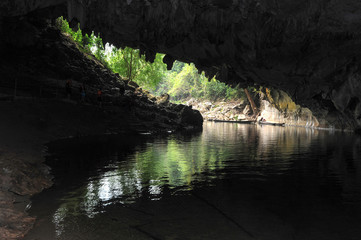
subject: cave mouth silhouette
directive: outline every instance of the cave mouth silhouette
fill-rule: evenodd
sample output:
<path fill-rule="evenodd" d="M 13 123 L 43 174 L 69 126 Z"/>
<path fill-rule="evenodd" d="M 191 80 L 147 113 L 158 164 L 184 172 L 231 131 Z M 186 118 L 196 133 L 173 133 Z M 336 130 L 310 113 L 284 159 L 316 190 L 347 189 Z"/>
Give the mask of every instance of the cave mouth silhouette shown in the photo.
<path fill-rule="evenodd" d="M 162 0 L 148 1 L 119 1 L 109 0 L 105 2 L 95 1 L 36 1 L 30 6 L 21 1 L 11 4 L 9 0 L 0 5 L 3 36 L 11 36 L 10 41 L 24 44 L 22 34 L 9 34 L 19 28 L 11 18 L 31 18 L 37 21 L 65 16 L 75 28 L 79 24 L 82 29 L 90 34 L 92 30 L 101 33 L 104 42 L 110 42 L 119 47 L 129 46 L 140 50 L 152 62 L 157 52 L 167 53 L 164 58 L 169 70 L 176 59 L 185 62 L 193 62 L 200 71 L 205 71 L 207 77 L 217 76 L 218 80 L 236 86 L 247 87 L 255 83 L 262 86 L 271 87 L 284 91 L 303 107 L 308 107 L 322 123 L 336 128 L 353 130 L 360 129 L 359 111 L 361 107 L 359 94 L 360 84 L 359 78 L 360 40 L 358 32 L 360 25 L 357 16 L 361 16 L 359 2 L 355 0 L 346 2 L 338 1 L 334 4 L 317 1 L 313 4 L 292 1 L 273 4 L 266 2 L 261 3 L 238 1 L 213 1 L 201 2 L 180 0 L 171 2 Z M 26 42 L 31 42 L 32 37 L 27 36 Z M 350 105 L 350 99 L 359 99 Z"/>

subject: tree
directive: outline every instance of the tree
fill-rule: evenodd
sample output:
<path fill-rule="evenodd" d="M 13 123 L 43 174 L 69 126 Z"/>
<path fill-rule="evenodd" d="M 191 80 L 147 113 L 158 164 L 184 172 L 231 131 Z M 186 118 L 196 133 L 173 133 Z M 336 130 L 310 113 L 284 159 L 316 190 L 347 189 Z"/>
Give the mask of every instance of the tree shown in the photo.
<path fill-rule="evenodd" d="M 145 56 L 141 54 L 139 49 L 135 49 L 128 47 L 118 49 L 114 46 L 108 43 L 104 45 L 99 33 L 96 37 L 93 31 L 90 36 L 87 34 L 83 35 L 79 25 L 76 33 L 70 28 L 68 23 L 62 16 L 56 20 L 57 27 L 62 31 L 70 35 L 78 45 L 80 50 L 86 53 L 91 53 L 108 68 L 124 77 L 135 82 L 139 85 L 151 91 L 156 95 L 165 93 L 169 93 L 173 100 L 181 101 L 187 98 L 206 99 L 214 101 L 220 99 L 230 99 L 244 98 L 244 92 L 240 87 L 232 88 L 214 78 L 209 80 L 204 73 L 199 74 L 198 70 L 194 64 L 188 64 L 176 60 L 171 71 L 167 71 L 167 66 L 163 62 L 164 54 L 157 54 L 153 63 L 147 62 Z"/>
<path fill-rule="evenodd" d="M 145 55 L 141 55 L 139 50 L 126 47 L 123 49 L 118 49 L 114 46 L 110 46 L 106 48 L 106 60 L 110 68 L 115 72 L 116 72 L 130 80 L 137 82 L 139 86 L 140 85 L 152 90 L 155 90 L 158 84 L 165 75 L 166 73 L 166 64 L 163 63 L 164 54 L 157 54 L 155 59 L 153 63 L 147 62 L 145 59 Z"/>
<path fill-rule="evenodd" d="M 255 118 L 258 113 L 258 109 L 252 97 L 248 91 L 246 87 L 244 90 L 244 91 L 247 96 L 249 102 L 250 102 L 253 112 L 253 115 Z"/>

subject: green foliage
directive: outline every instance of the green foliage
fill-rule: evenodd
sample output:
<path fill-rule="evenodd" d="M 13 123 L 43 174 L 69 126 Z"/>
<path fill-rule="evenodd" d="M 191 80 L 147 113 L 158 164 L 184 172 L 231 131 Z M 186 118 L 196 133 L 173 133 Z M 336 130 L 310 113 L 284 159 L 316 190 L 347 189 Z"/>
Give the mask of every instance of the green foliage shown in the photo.
<path fill-rule="evenodd" d="M 95 37 L 94 35 L 94 31 L 91 35 L 90 40 L 91 38 L 91 44 L 92 44 L 90 49 L 91 49 L 93 54 L 94 54 L 97 59 L 104 63 L 106 62 L 105 60 L 105 56 L 104 49 L 105 51 L 104 45 L 101 38 L 100 39 L 100 35 L 97 36 L 99 37 Z"/>
<path fill-rule="evenodd" d="M 142 67 L 140 73 L 137 78 L 137 81 L 139 84 L 147 86 L 150 89 L 154 90 L 165 75 L 165 73 L 167 70 L 167 66 L 163 62 L 164 54 L 157 54 L 155 59 L 153 63 L 152 63 L 145 61 L 145 57 L 143 54 L 142 59 Z"/>
<path fill-rule="evenodd" d="M 186 64 L 186 63 L 178 61 L 175 61 L 171 70 L 173 72 L 180 73 L 183 69 L 183 68 Z"/>
<path fill-rule="evenodd" d="M 139 49 L 134 49 L 127 47 L 123 49 L 118 49 L 113 46 L 107 45 L 105 52 L 105 60 L 108 64 L 109 68 L 130 80 L 137 82 L 137 84 L 146 88 L 153 90 L 155 89 L 160 81 L 164 77 L 166 70 L 166 66 L 163 62 L 164 54 L 157 54 L 155 59 L 153 63 L 147 62 L 145 59 L 145 55 L 141 55 Z"/>
<path fill-rule="evenodd" d="M 75 31 L 69 27 L 69 23 L 63 17 L 59 17 L 56 21 L 56 26 L 64 33 L 70 36 L 78 45 L 79 50 L 87 54 L 94 54 L 98 60 L 103 61 L 101 62 L 105 63 L 102 58 L 101 50 L 105 50 L 101 39 L 100 36 L 96 37 L 93 32 L 90 37 L 88 34 L 83 35 L 81 28 L 80 30 L 80 26 L 78 23 L 78 29 L 79 30 Z M 96 49 L 95 52 L 92 52 L 92 49 Z"/>
<path fill-rule="evenodd" d="M 86 33 L 84 36 L 78 24 L 78 31 L 73 31 L 69 26 L 68 22 L 62 16 L 56 20 L 56 24 L 59 29 L 65 33 L 69 34 L 78 45 L 80 50 L 86 53 L 91 53 L 106 66 L 110 69 L 124 77 L 135 82 L 142 87 L 152 91 L 156 95 L 160 95 L 166 93 L 170 95 L 172 100 L 180 102 L 186 100 L 187 98 L 206 99 L 215 101 L 220 99 L 229 100 L 244 98 L 244 90 L 238 87 L 232 88 L 214 78 L 210 80 L 206 77 L 204 73 L 200 74 L 194 64 L 188 64 L 178 61 L 175 62 L 171 71 L 167 71 L 166 64 L 163 63 L 164 54 L 157 54 L 153 63 L 147 62 L 144 55 L 140 54 L 140 50 L 127 47 L 120 49 L 108 44 L 104 45 L 100 35 L 95 36 L 94 31 L 90 36 Z"/>
<path fill-rule="evenodd" d="M 80 28 L 80 24 L 78 24 L 78 30 L 72 34 L 74 41 L 81 45 L 83 44 L 83 37 L 82 32 Z"/>
<path fill-rule="evenodd" d="M 62 17 L 64 16 L 62 16 L 56 19 L 56 27 L 62 31 L 62 32 L 66 33 L 70 33 L 72 31 L 70 27 L 69 26 L 68 22 Z"/>
<path fill-rule="evenodd" d="M 80 24 L 78 24 L 78 29 L 76 32 L 72 30 L 69 26 L 69 24 L 62 16 L 57 19 L 56 20 L 56 26 L 63 32 L 68 34 L 72 37 L 74 41 L 81 45 L 83 45 L 83 37 L 82 32 L 80 28 Z"/>
<path fill-rule="evenodd" d="M 214 78 L 210 80 L 206 77 L 204 73 L 199 74 L 197 69 L 194 64 L 187 64 L 180 62 L 176 61 L 172 69 L 159 85 L 156 92 L 159 94 L 168 93 L 171 97 L 173 101 L 179 102 L 188 98 L 205 99 L 214 101 L 222 99 L 227 100 L 232 100 L 237 99 L 244 98 L 244 94 L 243 90 L 237 86 L 236 88 L 232 88 L 223 83 L 220 82 Z"/>

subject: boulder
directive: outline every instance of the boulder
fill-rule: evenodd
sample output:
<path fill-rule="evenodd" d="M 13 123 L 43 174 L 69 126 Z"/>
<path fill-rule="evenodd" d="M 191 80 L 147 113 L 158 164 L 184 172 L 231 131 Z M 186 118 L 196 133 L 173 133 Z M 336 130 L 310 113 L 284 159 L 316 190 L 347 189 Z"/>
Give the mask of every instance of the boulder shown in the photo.
<path fill-rule="evenodd" d="M 195 110 L 194 111 L 191 107 L 185 106 L 184 107 L 180 112 L 180 120 L 183 125 L 187 126 L 192 125 L 190 126 L 202 127 L 203 123 L 203 118 L 199 111 Z"/>
<path fill-rule="evenodd" d="M 166 93 L 157 98 L 156 103 L 159 104 L 165 104 L 169 103 L 170 96 L 168 96 L 170 95 Z"/>
<path fill-rule="evenodd" d="M 139 86 L 136 82 L 132 81 L 128 81 L 127 85 L 133 87 L 135 89 L 139 88 Z"/>
<path fill-rule="evenodd" d="M 243 110 L 243 114 L 246 115 L 250 115 L 252 112 L 250 105 L 246 105 L 244 109 Z"/>

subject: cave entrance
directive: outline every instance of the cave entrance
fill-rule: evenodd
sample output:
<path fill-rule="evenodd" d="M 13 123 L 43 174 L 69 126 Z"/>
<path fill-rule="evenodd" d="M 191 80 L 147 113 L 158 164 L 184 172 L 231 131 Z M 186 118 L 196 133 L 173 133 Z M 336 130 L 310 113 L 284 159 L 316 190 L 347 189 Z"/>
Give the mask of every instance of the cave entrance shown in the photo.
<path fill-rule="evenodd" d="M 125 79 L 128 85 L 135 88 L 138 94 L 143 94 L 151 99 L 156 100 L 158 96 L 163 96 L 158 102 L 170 101 L 172 103 L 190 105 L 195 109 L 200 111 L 205 120 L 239 121 L 246 120 L 254 120 L 258 112 L 257 107 L 253 99 L 257 93 L 255 88 L 245 89 L 237 85 L 232 87 L 218 81 L 216 76 L 211 78 L 207 77 L 204 72 L 199 71 L 194 63 L 187 63 L 179 61 L 171 62 L 172 66 L 167 62 L 167 55 L 158 53 L 154 55 L 151 60 L 145 53 L 140 50 L 129 47 L 118 48 L 109 43 L 104 44 L 100 36 L 93 33 L 91 35 L 83 34 L 79 25 L 75 31 L 71 28 L 66 20 L 61 17 L 56 20 L 57 25 L 63 32 L 71 37 L 80 46 L 79 49 L 88 54 L 92 54 L 105 66 Z"/>

